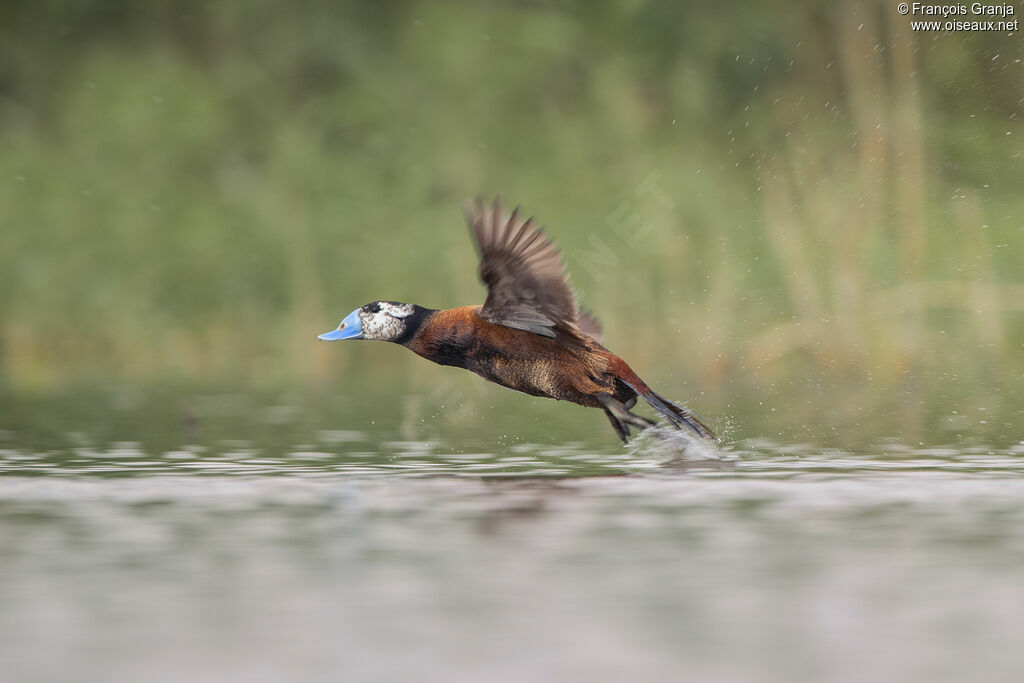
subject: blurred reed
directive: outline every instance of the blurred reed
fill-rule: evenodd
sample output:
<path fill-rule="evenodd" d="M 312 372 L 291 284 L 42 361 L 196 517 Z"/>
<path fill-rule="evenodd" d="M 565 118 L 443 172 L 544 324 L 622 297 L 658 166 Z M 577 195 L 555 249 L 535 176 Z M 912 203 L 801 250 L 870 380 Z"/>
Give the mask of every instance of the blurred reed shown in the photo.
<path fill-rule="evenodd" d="M 919 37 L 884 3 L 805 2 L 796 7 L 700 9 L 654 3 L 471 7 L 458 3 L 406 3 L 378 11 L 346 4 L 308 11 L 261 3 L 258 28 L 246 6 L 157 3 L 150 13 L 116 1 L 101 11 L 78 5 L 9 5 L 0 33 L 0 267 L 0 384 L 9 391 L 49 390 L 78 382 L 222 381 L 247 385 L 321 385 L 338 376 L 412 377 L 410 390 L 429 397 L 445 374 L 369 345 L 356 356 L 313 340 L 349 310 L 375 298 L 404 299 L 442 308 L 483 299 L 458 205 L 467 195 L 499 193 L 537 214 L 563 248 L 584 302 L 606 323 L 609 346 L 680 395 L 695 397 L 709 412 L 786 406 L 787 420 L 857 424 L 898 404 L 915 430 L 954 404 L 1007 405 L 1022 394 L 1023 197 L 1019 119 L 1021 80 L 1004 66 L 1022 55 L 1013 37 Z M 60 42 L 48 30 L 58 18 L 67 28 Z"/>

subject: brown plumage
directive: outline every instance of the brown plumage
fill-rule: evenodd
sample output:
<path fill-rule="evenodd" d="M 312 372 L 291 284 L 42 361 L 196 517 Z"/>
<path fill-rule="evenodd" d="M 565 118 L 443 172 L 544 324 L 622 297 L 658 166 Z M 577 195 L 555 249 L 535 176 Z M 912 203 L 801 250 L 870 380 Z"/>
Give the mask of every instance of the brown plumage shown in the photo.
<path fill-rule="evenodd" d="M 466 205 L 467 218 L 480 255 L 480 277 L 489 289 L 484 305 L 437 310 L 389 302 L 374 302 L 354 311 L 336 330 L 320 337 L 329 340 L 351 338 L 381 339 L 400 343 L 424 358 L 440 364 L 465 368 L 490 381 L 521 392 L 603 409 L 622 441 L 628 440 L 631 426 L 643 429 L 656 423 L 629 411 L 641 397 L 677 428 L 687 428 L 703 438 L 713 438 L 711 431 L 688 411 L 655 393 L 623 360 L 600 345 L 601 326 L 594 317 L 580 310 L 557 247 L 531 219 L 522 219 L 517 208 L 508 215 L 497 200 L 489 208 L 479 199 Z"/>

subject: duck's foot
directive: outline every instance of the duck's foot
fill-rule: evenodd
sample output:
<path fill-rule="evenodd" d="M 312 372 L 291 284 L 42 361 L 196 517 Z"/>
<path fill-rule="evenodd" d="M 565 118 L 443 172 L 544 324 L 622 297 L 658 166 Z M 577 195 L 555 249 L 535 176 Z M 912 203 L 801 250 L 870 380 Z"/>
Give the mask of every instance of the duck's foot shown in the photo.
<path fill-rule="evenodd" d="M 597 395 L 597 399 L 602 405 L 611 425 L 624 443 L 629 443 L 630 432 L 630 426 L 636 427 L 641 431 L 657 425 L 654 421 L 639 415 L 630 412 L 626 405 L 614 398 L 611 394 L 602 393 Z"/>

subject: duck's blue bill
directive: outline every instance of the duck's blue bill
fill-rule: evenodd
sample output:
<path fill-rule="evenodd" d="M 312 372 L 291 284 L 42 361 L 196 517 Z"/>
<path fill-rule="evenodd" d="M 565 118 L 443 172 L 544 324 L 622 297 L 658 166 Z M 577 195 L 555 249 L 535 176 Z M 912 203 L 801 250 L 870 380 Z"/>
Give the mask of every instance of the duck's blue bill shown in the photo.
<path fill-rule="evenodd" d="M 359 308 L 348 315 L 341 323 L 338 328 L 329 332 L 319 335 L 319 340 L 331 341 L 363 338 L 363 333 L 359 316 Z"/>

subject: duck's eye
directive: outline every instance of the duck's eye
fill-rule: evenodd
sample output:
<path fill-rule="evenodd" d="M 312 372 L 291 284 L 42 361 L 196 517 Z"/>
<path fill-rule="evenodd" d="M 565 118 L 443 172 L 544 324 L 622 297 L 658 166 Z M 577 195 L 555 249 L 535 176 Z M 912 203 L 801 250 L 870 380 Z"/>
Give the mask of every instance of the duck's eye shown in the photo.
<path fill-rule="evenodd" d="M 380 305 L 376 302 L 374 303 L 368 304 L 365 308 L 368 313 L 374 314 L 378 313 L 381 309 Z"/>

